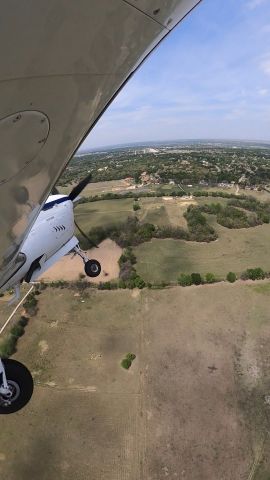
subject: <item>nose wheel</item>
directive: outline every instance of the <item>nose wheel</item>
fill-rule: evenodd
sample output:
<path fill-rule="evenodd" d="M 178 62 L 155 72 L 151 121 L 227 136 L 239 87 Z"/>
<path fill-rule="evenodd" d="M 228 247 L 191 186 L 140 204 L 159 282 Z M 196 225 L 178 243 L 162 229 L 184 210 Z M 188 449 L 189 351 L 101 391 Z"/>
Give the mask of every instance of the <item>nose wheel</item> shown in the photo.
<path fill-rule="evenodd" d="M 85 252 L 83 252 L 80 248 L 78 244 L 74 249 L 74 252 L 81 257 L 84 263 L 84 268 L 86 275 L 93 278 L 99 276 L 101 272 L 101 266 L 98 260 L 88 258 Z"/>
<path fill-rule="evenodd" d="M 101 272 L 101 267 L 100 263 L 97 260 L 91 259 L 85 262 L 85 264 L 84 269 L 87 276 L 92 277 L 98 277 Z"/>

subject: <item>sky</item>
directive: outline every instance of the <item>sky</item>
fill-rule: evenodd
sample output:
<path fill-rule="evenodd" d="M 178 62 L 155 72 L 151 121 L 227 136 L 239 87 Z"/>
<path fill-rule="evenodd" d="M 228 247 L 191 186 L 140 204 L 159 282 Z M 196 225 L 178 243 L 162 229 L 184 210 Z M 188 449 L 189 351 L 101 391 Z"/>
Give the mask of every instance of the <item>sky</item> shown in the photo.
<path fill-rule="evenodd" d="M 103 146 L 136 142 L 193 139 L 217 139 L 270 140 L 270 0 L 205 0 L 182 22 L 174 29 L 151 55 L 118 95 L 81 146 L 80 151 Z"/>

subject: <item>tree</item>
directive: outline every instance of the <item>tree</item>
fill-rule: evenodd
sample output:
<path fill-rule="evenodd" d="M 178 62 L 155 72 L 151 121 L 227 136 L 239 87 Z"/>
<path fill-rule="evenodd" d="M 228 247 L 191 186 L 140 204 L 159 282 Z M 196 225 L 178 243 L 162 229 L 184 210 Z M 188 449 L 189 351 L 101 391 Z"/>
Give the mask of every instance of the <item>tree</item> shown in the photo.
<path fill-rule="evenodd" d="M 190 275 L 182 273 L 179 277 L 178 280 L 178 284 L 184 287 L 187 286 L 193 285 L 192 284 L 192 280 Z"/>
<path fill-rule="evenodd" d="M 242 279 L 249 279 L 253 280 L 264 279 L 265 277 L 266 276 L 264 271 L 259 267 L 255 268 L 251 268 L 246 270 L 241 276 Z"/>
<path fill-rule="evenodd" d="M 202 279 L 200 273 L 192 273 L 191 276 L 192 284 L 199 285 L 202 283 Z"/>
<path fill-rule="evenodd" d="M 143 279 L 142 279 L 138 274 L 134 280 L 134 286 L 140 289 L 144 288 L 145 287 L 145 283 Z"/>
<path fill-rule="evenodd" d="M 237 278 L 235 273 L 234 272 L 230 272 L 226 275 L 228 276 L 226 277 L 228 282 L 233 283 L 235 282 Z"/>
<path fill-rule="evenodd" d="M 206 283 L 209 283 L 210 284 L 215 282 L 216 280 L 215 275 L 212 273 L 208 272 L 207 274 L 206 272 L 205 280 L 206 278 Z"/>

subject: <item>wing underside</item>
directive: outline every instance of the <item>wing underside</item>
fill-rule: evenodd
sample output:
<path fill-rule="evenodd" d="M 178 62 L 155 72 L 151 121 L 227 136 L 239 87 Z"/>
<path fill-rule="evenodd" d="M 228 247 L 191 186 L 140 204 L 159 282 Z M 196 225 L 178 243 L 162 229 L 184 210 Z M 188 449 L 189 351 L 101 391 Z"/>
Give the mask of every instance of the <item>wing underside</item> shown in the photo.
<path fill-rule="evenodd" d="M 26 236 L 56 180 L 86 135 L 124 83 L 153 49 L 167 34 L 200 0 L 81 0 L 30 0 L 26 2 L 19 0 L 11 0 L 2 6 L 0 37 L 1 64 L 0 69 L 0 144 L 1 148 L 0 163 L 0 288 L 18 265 L 15 259 Z"/>

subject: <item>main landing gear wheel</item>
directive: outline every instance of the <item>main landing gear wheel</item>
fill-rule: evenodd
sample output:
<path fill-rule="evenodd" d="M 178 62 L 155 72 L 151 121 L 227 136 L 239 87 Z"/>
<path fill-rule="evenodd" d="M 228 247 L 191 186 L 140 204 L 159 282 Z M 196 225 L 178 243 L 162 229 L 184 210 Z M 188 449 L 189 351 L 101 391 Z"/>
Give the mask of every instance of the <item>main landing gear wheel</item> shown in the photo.
<path fill-rule="evenodd" d="M 33 379 L 31 374 L 27 368 L 24 365 L 17 361 L 12 359 L 6 359 L 2 360 L 5 370 L 7 381 L 10 388 L 10 392 L 6 395 L 0 394 L 0 414 L 8 414 L 16 412 L 22 408 L 28 403 L 31 398 L 33 391 Z M 1 377 L 0 380 L 1 383 Z"/>
<path fill-rule="evenodd" d="M 86 262 L 84 267 L 86 275 L 90 277 L 98 277 L 101 272 L 101 267 L 100 263 L 96 260 L 91 259 Z"/>

